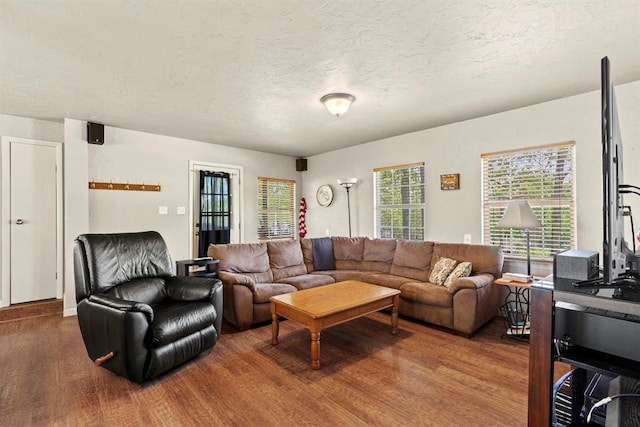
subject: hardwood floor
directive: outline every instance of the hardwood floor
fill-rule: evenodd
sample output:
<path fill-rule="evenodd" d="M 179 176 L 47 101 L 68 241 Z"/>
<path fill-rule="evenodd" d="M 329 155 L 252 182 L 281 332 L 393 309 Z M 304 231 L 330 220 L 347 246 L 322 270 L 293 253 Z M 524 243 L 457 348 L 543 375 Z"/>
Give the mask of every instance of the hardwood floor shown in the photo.
<path fill-rule="evenodd" d="M 58 314 L 62 315 L 63 311 L 63 299 L 50 299 L 41 301 L 17 304 L 12 305 L 4 308 L 0 308 L 0 322 L 11 321 L 32 317 L 36 317 L 54 314 Z"/>
<path fill-rule="evenodd" d="M 81 338 L 76 318 L 54 315 L 0 323 L 0 424 L 5 426 L 54 425 L 158 425 L 329 426 L 374 425 L 470 426 L 526 426 L 527 419 L 528 344 L 500 338 L 504 327 L 501 319 L 496 319 L 470 339 L 405 319 L 399 318 L 399 335 L 392 335 L 388 314 L 376 313 L 323 331 L 321 339 L 321 369 L 310 369 L 309 331 L 290 321 L 281 321 L 279 345 L 272 347 L 270 324 L 239 333 L 227 326 L 213 350 L 167 375 L 143 386 L 130 382 L 94 365 L 88 357 Z"/>

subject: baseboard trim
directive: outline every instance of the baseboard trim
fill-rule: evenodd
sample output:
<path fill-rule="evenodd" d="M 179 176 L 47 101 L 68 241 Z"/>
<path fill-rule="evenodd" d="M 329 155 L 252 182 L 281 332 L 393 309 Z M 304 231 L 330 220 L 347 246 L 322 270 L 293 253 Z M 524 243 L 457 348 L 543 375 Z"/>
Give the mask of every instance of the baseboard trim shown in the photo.
<path fill-rule="evenodd" d="M 77 316 L 77 309 L 75 306 L 74 308 L 66 309 L 63 312 L 63 317 Z"/>

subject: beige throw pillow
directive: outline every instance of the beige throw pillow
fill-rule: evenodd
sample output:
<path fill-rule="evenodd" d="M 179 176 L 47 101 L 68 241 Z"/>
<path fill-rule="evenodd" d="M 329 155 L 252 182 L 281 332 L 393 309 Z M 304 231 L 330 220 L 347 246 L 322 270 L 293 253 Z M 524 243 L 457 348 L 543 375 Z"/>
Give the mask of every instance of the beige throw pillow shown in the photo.
<path fill-rule="evenodd" d="M 472 266 L 472 262 L 462 262 L 455 267 L 455 268 L 449 275 L 443 285 L 448 288 L 455 279 L 462 277 L 467 277 L 471 274 Z"/>
<path fill-rule="evenodd" d="M 431 273 L 429 280 L 432 283 L 439 285 L 443 285 L 450 273 L 453 271 L 457 261 L 453 259 L 443 257 L 438 260 L 434 266 Z"/>

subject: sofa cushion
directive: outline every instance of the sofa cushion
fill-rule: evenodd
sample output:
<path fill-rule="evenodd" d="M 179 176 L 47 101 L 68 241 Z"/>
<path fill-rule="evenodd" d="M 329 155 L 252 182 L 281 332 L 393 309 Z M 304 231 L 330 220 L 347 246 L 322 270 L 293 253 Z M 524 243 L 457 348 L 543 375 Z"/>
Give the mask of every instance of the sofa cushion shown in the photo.
<path fill-rule="evenodd" d="M 363 261 L 372 261 L 386 263 L 392 263 L 394 258 L 396 247 L 396 240 L 386 239 L 371 239 L 367 238 L 364 242 L 363 255 Z"/>
<path fill-rule="evenodd" d="M 314 271 L 313 263 L 312 244 L 312 239 L 308 238 L 301 238 L 300 243 L 303 254 L 303 261 L 307 268 L 307 272 L 310 273 Z"/>
<path fill-rule="evenodd" d="M 297 291 L 297 289 L 292 285 L 285 283 L 255 283 L 255 290 L 253 293 L 253 302 L 256 304 L 265 303 L 269 303 L 269 297 L 283 294 Z"/>
<path fill-rule="evenodd" d="M 396 241 L 388 239 L 371 239 L 367 238 L 364 242 L 363 260 L 361 264 L 360 268 L 366 271 L 370 271 L 386 273 L 390 273 L 391 267 L 395 253 L 396 245 Z"/>
<path fill-rule="evenodd" d="M 334 250 L 334 255 L 336 262 L 336 266 L 339 270 L 338 261 L 362 261 L 363 259 L 364 246 L 365 238 L 363 237 L 350 238 L 346 237 L 332 237 L 333 248 Z"/>
<path fill-rule="evenodd" d="M 434 248 L 433 257 L 436 260 L 442 257 L 452 258 L 460 262 L 465 261 L 471 262 L 473 274 L 489 273 L 496 278 L 500 277 L 502 273 L 503 257 L 502 248 L 498 246 L 478 245 L 473 245 L 458 243 L 436 243 Z"/>
<path fill-rule="evenodd" d="M 462 262 L 456 266 L 446 279 L 443 285 L 448 288 L 452 283 L 455 280 L 462 277 L 468 277 L 471 273 L 472 267 L 472 263 L 468 262 Z"/>
<path fill-rule="evenodd" d="M 453 297 L 444 286 L 436 285 L 432 283 L 412 282 L 402 285 L 400 288 L 402 298 L 424 304 L 429 305 L 446 308 L 449 308 L 453 306 Z"/>
<path fill-rule="evenodd" d="M 439 285 L 444 285 L 447 278 L 455 268 L 457 261 L 453 259 L 443 257 L 438 260 L 433 267 L 430 275 L 429 282 Z"/>
<path fill-rule="evenodd" d="M 150 333 L 148 337 L 150 347 L 157 348 L 176 341 L 179 339 L 192 334 L 214 324 L 217 314 L 213 306 L 208 302 L 191 302 L 179 303 L 173 302 L 154 307 L 154 320 L 151 326 Z"/>
<path fill-rule="evenodd" d="M 421 281 L 428 282 L 433 254 L 434 242 L 398 240 L 397 242 L 395 254 L 391 268 L 390 273 L 397 276 L 406 277 Z"/>
<path fill-rule="evenodd" d="M 416 280 L 414 279 L 405 277 L 397 276 L 385 273 L 367 273 L 362 276 L 361 280 L 364 282 L 387 287 L 391 288 L 398 289 L 406 283 L 413 282 Z"/>
<path fill-rule="evenodd" d="M 243 244 L 211 244 L 208 249 L 208 255 L 219 260 L 219 270 L 235 273 L 260 273 L 267 272 L 270 266 L 266 243 L 247 243 Z"/>
<path fill-rule="evenodd" d="M 282 240 L 280 241 L 271 241 L 267 243 L 267 251 L 270 265 L 273 275 L 273 280 L 276 281 L 283 278 L 291 277 L 308 273 L 304 263 L 302 251 L 300 244 L 294 240 Z"/>
<path fill-rule="evenodd" d="M 315 287 L 328 284 L 335 283 L 335 281 L 331 275 L 325 274 L 305 274 L 297 276 L 285 278 L 278 280 L 278 283 L 286 283 L 295 286 L 299 290 Z"/>
<path fill-rule="evenodd" d="M 327 275 L 332 277 L 335 282 L 339 282 L 349 280 L 362 280 L 362 277 L 367 273 L 360 270 L 328 270 L 326 271 L 314 272 L 313 275 Z"/>

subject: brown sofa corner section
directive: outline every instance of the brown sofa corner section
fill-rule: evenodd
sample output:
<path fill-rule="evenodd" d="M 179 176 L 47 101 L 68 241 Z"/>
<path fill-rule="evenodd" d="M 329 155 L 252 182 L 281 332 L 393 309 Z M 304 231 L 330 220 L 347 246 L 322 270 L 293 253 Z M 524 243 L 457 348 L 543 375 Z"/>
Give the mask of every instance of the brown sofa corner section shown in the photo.
<path fill-rule="evenodd" d="M 346 280 L 356 280 L 401 290 L 399 311 L 402 315 L 452 329 L 468 337 L 497 314 L 499 305 L 499 290 L 493 281 L 502 274 L 503 255 L 501 248 L 492 246 L 383 239 L 332 237 L 335 270 L 313 271 L 313 239 L 290 240 L 261 243 L 210 246 L 208 255 L 220 260 L 220 277 L 224 285 L 224 317 L 241 330 L 270 319 L 270 296 Z M 428 282 L 432 268 L 441 257 L 452 258 L 459 262 L 467 261 L 472 263 L 471 276 L 456 279 L 447 287 Z"/>

